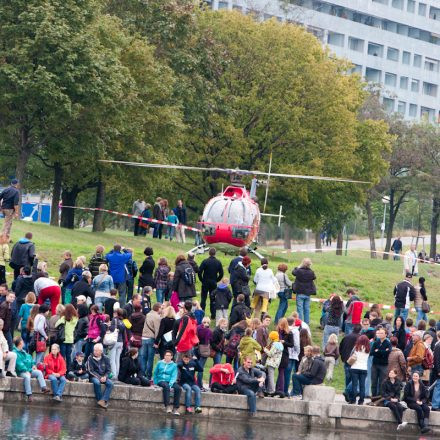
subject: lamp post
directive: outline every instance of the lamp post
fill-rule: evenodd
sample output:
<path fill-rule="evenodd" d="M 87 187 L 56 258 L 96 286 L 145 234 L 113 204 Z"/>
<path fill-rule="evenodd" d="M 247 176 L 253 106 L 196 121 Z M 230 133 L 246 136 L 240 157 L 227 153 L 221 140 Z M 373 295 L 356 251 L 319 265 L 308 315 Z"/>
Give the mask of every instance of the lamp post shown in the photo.
<path fill-rule="evenodd" d="M 383 221 L 381 225 L 381 248 L 384 249 L 383 243 L 384 237 L 386 217 L 386 213 L 387 205 L 388 205 L 390 201 L 390 197 L 388 196 L 383 196 L 382 198 L 382 202 L 384 205 Z"/>

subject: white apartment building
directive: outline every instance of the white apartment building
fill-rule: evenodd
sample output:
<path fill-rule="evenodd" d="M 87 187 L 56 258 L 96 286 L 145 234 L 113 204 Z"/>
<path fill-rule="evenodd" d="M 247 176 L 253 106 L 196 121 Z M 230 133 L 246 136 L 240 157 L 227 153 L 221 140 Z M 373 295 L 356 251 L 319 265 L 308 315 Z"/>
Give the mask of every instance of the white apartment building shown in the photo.
<path fill-rule="evenodd" d="M 337 55 L 349 59 L 355 66 L 353 70 L 363 76 L 367 81 L 381 84 L 383 89 L 382 98 L 387 110 L 401 113 L 407 119 L 417 119 L 426 118 L 432 122 L 440 122 L 440 0 L 252 0 L 211 0 L 207 2 L 214 9 L 236 9 L 245 13 L 249 11 L 258 12 L 262 19 L 276 18 L 281 21 L 285 20 L 302 24 Z"/>

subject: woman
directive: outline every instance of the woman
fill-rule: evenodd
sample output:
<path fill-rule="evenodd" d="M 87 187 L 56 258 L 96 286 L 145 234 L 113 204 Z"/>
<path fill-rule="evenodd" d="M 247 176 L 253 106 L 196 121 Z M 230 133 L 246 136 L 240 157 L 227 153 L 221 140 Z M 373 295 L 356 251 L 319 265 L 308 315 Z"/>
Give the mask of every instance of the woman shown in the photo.
<path fill-rule="evenodd" d="M 25 303 L 21 305 L 19 312 L 20 323 L 19 324 L 19 328 L 21 332 L 21 336 L 24 342 L 26 351 L 30 338 L 30 334 L 27 328 L 28 319 L 34 306 L 36 302 L 36 297 L 33 292 L 29 292 L 25 298 Z"/>
<path fill-rule="evenodd" d="M 139 223 L 139 235 L 141 235 L 145 236 L 148 234 L 150 226 L 150 221 L 141 219 Z M 151 209 L 151 205 L 152 204 L 146 203 L 143 211 L 141 215 L 144 218 L 152 219 Z"/>
<path fill-rule="evenodd" d="M 268 266 L 268 262 L 267 258 L 261 258 L 261 267 L 257 269 L 254 278 L 254 282 L 256 286 L 250 308 L 254 310 L 254 316 L 261 319 L 267 312 L 269 299 L 274 293 L 278 293 L 278 282 L 272 271 Z"/>
<path fill-rule="evenodd" d="M 395 318 L 394 325 L 394 330 L 392 331 L 392 335 L 397 338 L 398 342 L 397 346 L 400 350 L 404 350 L 406 346 L 406 336 L 405 323 L 404 319 L 400 316 L 399 316 Z"/>
<path fill-rule="evenodd" d="M 76 310 L 72 304 L 67 304 L 63 312 L 61 317 L 56 324 L 56 328 L 59 329 L 59 327 L 64 325 L 64 341 L 60 341 L 60 351 L 66 362 L 66 366 L 69 371 L 71 363 L 72 354 L 72 350 L 74 342 L 74 333 L 78 319 L 78 314 Z"/>
<path fill-rule="evenodd" d="M 10 237 L 7 235 L 3 234 L 1 235 L 0 236 L 0 285 L 6 283 L 6 264 L 10 259 L 9 244 Z"/>
<path fill-rule="evenodd" d="M 421 432 L 423 434 L 430 432 L 429 423 L 430 408 L 427 404 L 429 397 L 429 390 L 420 379 L 420 374 L 416 371 L 412 373 L 412 378 L 405 386 L 403 399 L 407 404 L 409 409 L 412 409 L 416 411 L 418 421 Z"/>
<path fill-rule="evenodd" d="M 227 319 L 222 318 L 218 321 L 218 325 L 214 329 L 212 333 L 211 344 L 211 353 L 214 353 L 213 360 L 213 365 L 221 363 L 224 348 L 225 336 L 226 330 L 227 332 L 228 323 Z"/>
<path fill-rule="evenodd" d="M 0 318 L 0 379 L 6 376 L 17 377 L 15 370 L 16 362 L 16 357 L 17 359 L 16 353 L 9 351 L 9 347 L 6 339 L 3 333 L 3 329 L 4 323 L 3 319 Z M 5 364 L 6 360 L 8 363 L 8 368 L 5 374 Z"/>
<path fill-rule="evenodd" d="M 124 383 L 137 386 L 150 386 L 150 381 L 146 379 L 142 373 L 138 359 L 138 348 L 133 347 L 128 350 L 127 355 L 122 358 L 119 371 L 118 380 Z"/>
<path fill-rule="evenodd" d="M 146 317 L 142 312 L 142 306 L 137 304 L 134 307 L 134 312 L 130 315 L 129 321 L 131 324 L 130 333 L 131 331 L 130 343 L 131 348 L 140 348 L 142 344 L 142 334 L 145 321 Z"/>
<path fill-rule="evenodd" d="M 408 423 L 402 421 L 403 413 L 406 410 L 400 402 L 400 398 L 402 386 L 402 384 L 397 378 L 397 372 L 394 370 L 390 370 L 388 374 L 388 378 L 384 380 L 381 386 L 381 395 L 384 400 L 383 404 L 391 410 L 396 419 L 398 423 L 397 430 L 404 428 Z"/>
<path fill-rule="evenodd" d="M 300 266 L 295 268 L 292 273 L 295 277 L 295 281 L 293 285 L 292 290 L 296 295 L 297 311 L 301 320 L 308 324 L 310 323 L 310 296 L 316 294 L 316 287 L 314 283 L 316 276 L 311 268 L 312 262 L 309 258 L 304 258 Z"/>
<path fill-rule="evenodd" d="M 370 343 L 368 337 L 363 335 L 358 338 L 354 347 L 352 356 L 356 358 L 355 362 L 350 366 L 350 374 L 352 382 L 352 387 L 350 388 L 349 401 L 350 404 L 356 404 L 356 396 L 359 388 L 359 394 L 358 405 L 363 405 L 365 397 L 365 385 L 367 374 L 368 364 L 368 360 L 370 352 Z"/>
<path fill-rule="evenodd" d="M 277 329 L 279 336 L 279 342 L 283 344 L 283 351 L 280 363 L 278 369 L 278 377 L 276 385 L 276 391 L 282 396 L 284 396 L 284 392 L 285 386 L 284 382 L 285 380 L 285 369 L 287 368 L 289 361 L 289 348 L 292 348 L 294 345 L 293 335 L 290 329 L 288 322 L 286 318 L 281 318 L 278 324 Z"/>
<path fill-rule="evenodd" d="M 426 292 L 425 283 L 425 277 L 419 277 L 418 284 L 414 286 L 415 290 L 415 294 L 414 305 L 417 313 L 416 326 L 421 320 L 428 321 L 427 313 L 423 311 L 423 302 L 428 300 Z"/>
<path fill-rule="evenodd" d="M 335 364 L 339 357 L 339 353 L 338 338 L 336 334 L 330 334 L 327 344 L 324 349 L 324 356 L 327 373 L 326 374 L 326 380 L 330 383 L 333 379 L 333 375 Z"/>
<path fill-rule="evenodd" d="M 48 342 L 49 348 L 53 344 L 58 342 L 58 331 L 56 327 L 56 324 L 59 320 L 63 314 L 65 308 L 63 304 L 58 304 L 55 311 L 56 313 L 51 316 L 48 321 L 48 334 L 49 338 Z"/>
<path fill-rule="evenodd" d="M 159 328 L 158 334 L 156 338 L 154 347 L 158 350 L 160 359 L 163 359 L 164 355 L 167 350 L 175 353 L 175 348 L 172 341 L 172 333 L 176 320 L 176 316 L 174 308 L 172 306 L 168 306 L 163 310 Z"/>
<path fill-rule="evenodd" d="M 398 339 L 394 336 L 389 339 L 391 341 L 392 349 L 388 357 L 388 372 L 392 370 L 396 371 L 397 375 L 397 379 L 403 383 L 407 381 L 407 365 L 406 360 L 402 351 L 398 347 Z"/>
<path fill-rule="evenodd" d="M 109 330 L 112 333 L 117 330 L 118 334 L 117 337 L 117 341 L 114 345 L 109 348 L 109 355 L 112 373 L 114 377 L 118 377 L 119 373 L 120 365 L 120 358 L 124 347 L 124 343 L 126 339 L 126 328 L 123 322 L 124 316 L 123 309 L 118 308 L 114 313 L 114 316 L 112 320 L 110 325 Z"/>
<path fill-rule="evenodd" d="M 288 300 L 292 298 L 292 282 L 286 274 L 288 267 L 286 264 L 282 263 L 283 264 L 278 265 L 278 270 L 275 276 L 278 282 L 281 290 L 277 293 L 280 300 L 279 304 L 278 309 L 275 316 L 275 324 L 277 324 L 280 318 L 284 317 L 287 311 L 288 307 Z"/>
<path fill-rule="evenodd" d="M 144 254 L 146 257 L 144 260 L 142 265 L 139 270 L 140 274 L 138 282 L 138 291 L 146 286 L 154 287 L 153 270 L 154 272 L 155 263 L 152 257 L 154 253 L 152 247 L 146 247 L 144 250 Z"/>
<path fill-rule="evenodd" d="M 178 255 L 175 261 L 175 269 L 173 281 L 173 291 L 177 292 L 179 301 L 183 302 L 184 301 L 189 300 L 196 296 L 195 283 L 195 273 L 192 267 L 186 259 L 184 255 Z M 185 281 L 186 274 L 194 277 L 194 282 L 189 283 L 188 281 Z"/>
<path fill-rule="evenodd" d="M 104 316 L 99 313 L 99 307 L 96 305 L 92 305 L 90 308 L 90 314 L 88 318 L 88 325 L 85 348 L 85 358 L 87 359 L 90 354 L 93 353 L 93 348 L 95 344 L 102 341 L 105 334 L 105 329 L 102 325 L 104 321 Z"/>
<path fill-rule="evenodd" d="M 209 317 L 204 317 L 201 324 L 197 326 L 197 335 L 199 339 L 199 345 L 197 349 L 198 355 L 198 362 L 202 369 L 202 371 L 197 373 L 197 382 L 200 390 L 207 390 L 203 387 L 203 369 L 210 354 L 212 337 L 212 332 L 210 328 L 210 324 L 211 320 Z"/>
<path fill-rule="evenodd" d="M 105 264 L 101 264 L 99 267 L 99 275 L 93 278 L 92 284 L 92 288 L 94 292 L 94 302 L 103 312 L 105 301 L 111 297 L 110 292 L 114 287 L 113 277 L 108 274 L 108 266 Z"/>
<path fill-rule="evenodd" d="M 344 305 L 342 299 L 337 295 L 333 295 L 330 299 L 330 303 L 328 311 L 328 315 L 326 324 L 324 328 L 323 337 L 323 345 L 323 350 L 327 344 L 329 336 L 333 333 L 338 336 L 339 334 L 342 316 L 344 311 Z"/>
<path fill-rule="evenodd" d="M 74 355 L 79 352 L 83 352 L 83 348 L 87 341 L 88 331 L 89 325 L 88 310 L 85 305 L 78 306 L 78 320 L 75 327 L 74 332 L 74 345 L 72 355 L 72 360 L 73 362 Z"/>
<path fill-rule="evenodd" d="M 246 255 L 238 263 L 233 270 L 234 270 L 234 276 L 230 278 L 233 279 L 232 286 L 234 297 L 233 305 L 235 305 L 237 301 L 237 295 L 242 294 L 246 297 L 244 302 L 247 307 L 250 307 L 250 290 L 249 283 L 250 277 L 249 275 L 250 271 L 251 259 Z"/>
<path fill-rule="evenodd" d="M 53 394 L 54 395 L 53 400 L 60 402 L 62 401 L 62 397 L 65 385 L 66 385 L 66 363 L 63 357 L 60 353 L 60 348 L 58 344 L 52 344 L 50 353 L 44 358 L 45 370 L 45 379 L 47 379 L 51 382 L 51 386 Z"/>
<path fill-rule="evenodd" d="M 64 296 L 62 299 L 63 304 L 71 303 L 71 291 L 75 283 L 81 279 L 85 264 L 83 258 L 78 257 L 75 262 L 72 269 L 68 273 L 65 280 L 64 285 L 65 287 Z"/>
<path fill-rule="evenodd" d="M 307 329 L 304 328 L 299 331 L 300 347 L 300 352 L 298 358 L 298 362 L 302 362 L 301 361 L 304 355 L 304 350 L 306 346 L 312 346 L 312 342 L 310 334 Z"/>
<path fill-rule="evenodd" d="M 165 257 L 161 257 L 159 260 L 158 266 L 154 274 L 154 283 L 156 290 L 156 298 L 158 303 L 163 303 L 164 299 L 164 294 L 167 288 L 168 280 L 168 276 L 171 270 L 170 266 L 169 266 Z"/>
<path fill-rule="evenodd" d="M 370 308 L 370 310 L 365 313 L 364 318 L 368 318 L 371 320 L 370 314 L 372 313 L 376 313 L 378 319 L 382 319 L 382 317 L 381 308 L 379 304 L 373 304 Z"/>
<path fill-rule="evenodd" d="M 35 360 L 36 364 L 37 364 L 43 361 L 44 356 L 46 349 L 46 345 L 49 338 L 48 337 L 47 317 L 49 313 L 49 307 L 45 304 L 40 305 L 38 313 L 35 318 L 34 323 L 33 343 L 34 349 L 31 351 L 36 351 L 36 355 Z M 36 343 L 40 340 L 40 344 Z M 46 344 L 42 344 L 43 340 Z M 41 347 L 37 346 L 41 345 Z"/>
<path fill-rule="evenodd" d="M 224 352 L 226 356 L 226 363 L 230 363 L 233 367 L 235 372 L 237 372 L 238 368 L 239 351 L 238 350 L 241 340 L 247 328 L 247 320 L 242 320 L 232 326 L 231 330 L 224 336 L 227 341 L 224 346 Z M 249 329 L 251 333 L 251 335 L 253 330 Z"/>

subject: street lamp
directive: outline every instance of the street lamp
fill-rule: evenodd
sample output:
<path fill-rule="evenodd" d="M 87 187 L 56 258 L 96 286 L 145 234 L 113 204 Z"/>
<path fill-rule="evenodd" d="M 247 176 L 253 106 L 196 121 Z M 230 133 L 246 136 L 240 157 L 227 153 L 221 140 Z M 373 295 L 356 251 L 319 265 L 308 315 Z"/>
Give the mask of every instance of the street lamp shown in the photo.
<path fill-rule="evenodd" d="M 388 205 L 390 201 L 390 197 L 388 196 L 383 196 L 382 198 L 382 202 L 384 205 L 383 221 L 381 225 L 381 248 L 384 249 L 383 243 L 384 237 L 385 227 L 386 217 L 386 213 L 387 205 Z"/>

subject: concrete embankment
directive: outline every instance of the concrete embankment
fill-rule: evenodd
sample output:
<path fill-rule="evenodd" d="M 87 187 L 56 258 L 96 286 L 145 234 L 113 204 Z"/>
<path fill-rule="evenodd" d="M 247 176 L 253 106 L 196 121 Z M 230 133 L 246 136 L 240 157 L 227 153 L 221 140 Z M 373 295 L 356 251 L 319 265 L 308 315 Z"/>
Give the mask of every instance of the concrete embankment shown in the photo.
<path fill-rule="evenodd" d="M 263 421 L 288 424 L 302 429 L 313 428 L 336 430 L 351 430 L 365 432 L 393 432 L 396 428 L 396 424 L 389 409 L 381 407 L 360 406 L 334 403 L 334 388 L 322 386 L 312 386 L 305 389 L 304 397 L 302 401 L 274 398 L 257 399 L 257 420 Z M 123 385 L 116 383 L 112 394 L 109 409 L 135 412 L 164 413 L 161 390 Z M 194 417 L 221 419 L 228 421 L 243 421 L 248 417 L 247 404 L 245 396 L 202 393 L 203 414 Z M 71 407 L 91 408 L 95 411 L 105 411 L 97 407 L 91 384 L 69 382 L 66 386 L 62 403 L 53 402 L 51 395 L 44 395 L 39 391 L 37 382 L 32 379 L 33 401 L 30 405 L 39 405 Z M 17 378 L 0 378 L 0 400 L 12 403 L 25 402 L 22 380 Z M 407 409 L 403 419 L 409 423 L 402 434 L 419 433 L 415 412 Z M 432 412 L 429 425 L 433 428 L 433 436 L 440 436 L 440 412 Z"/>

